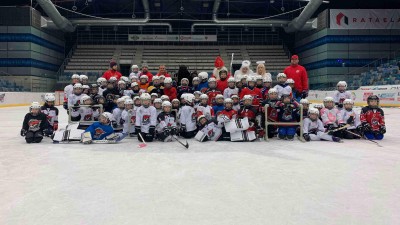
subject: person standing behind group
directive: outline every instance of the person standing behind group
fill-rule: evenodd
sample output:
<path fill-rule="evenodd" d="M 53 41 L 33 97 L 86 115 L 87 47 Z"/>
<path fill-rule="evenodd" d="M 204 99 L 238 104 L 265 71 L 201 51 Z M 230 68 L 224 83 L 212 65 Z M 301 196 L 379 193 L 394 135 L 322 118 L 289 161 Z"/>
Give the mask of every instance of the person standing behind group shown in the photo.
<path fill-rule="evenodd" d="M 171 77 L 166 70 L 166 66 L 164 65 L 160 65 L 159 68 L 158 73 L 155 75 L 158 76 L 164 75 L 166 77 Z"/>
<path fill-rule="evenodd" d="M 142 75 L 146 75 L 148 78 L 148 82 L 152 82 L 153 76 L 153 74 L 148 71 L 148 65 L 144 63 L 143 65 L 142 63 L 142 70 L 143 71 L 139 72 L 138 77 L 139 79 Z"/>
<path fill-rule="evenodd" d="M 121 73 L 117 71 L 118 67 L 117 63 L 113 61 L 111 62 L 110 63 L 110 69 L 105 72 L 102 77 L 106 79 L 108 81 L 111 77 L 115 77 L 118 81 L 120 79 L 122 75 Z"/>
<path fill-rule="evenodd" d="M 295 87 L 292 91 L 296 93 L 296 101 L 299 101 L 298 102 L 302 99 L 307 98 L 308 94 L 309 87 L 308 86 L 308 76 L 306 70 L 303 66 L 299 65 L 299 59 L 297 55 L 292 55 L 291 60 L 291 65 L 285 68 L 284 73 L 285 74 L 286 74 L 288 79 L 293 79 Z"/>
<path fill-rule="evenodd" d="M 264 63 L 266 62 L 263 61 L 258 61 L 257 64 L 258 64 L 257 67 L 256 75 L 258 75 L 262 76 L 263 80 L 265 79 L 269 80 L 272 79 L 271 74 L 266 71 L 266 68 Z"/>

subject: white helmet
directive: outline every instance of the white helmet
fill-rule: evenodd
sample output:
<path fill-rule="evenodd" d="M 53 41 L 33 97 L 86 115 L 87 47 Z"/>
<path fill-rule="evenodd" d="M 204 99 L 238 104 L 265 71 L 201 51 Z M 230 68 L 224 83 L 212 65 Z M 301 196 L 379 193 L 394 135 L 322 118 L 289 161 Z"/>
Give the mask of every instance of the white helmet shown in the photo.
<path fill-rule="evenodd" d="M 83 74 L 79 76 L 80 80 L 88 80 L 88 76 Z"/>
<path fill-rule="evenodd" d="M 324 98 L 323 100 L 324 104 L 326 102 L 334 102 L 334 99 L 332 97 L 328 96 Z"/>
<path fill-rule="evenodd" d="M 185 82 L 189 83 L 189 80 L 186 78 L 182 78 L 184 79 L 181 79 L 181 84 L 183 81 L 187 81 Z"/>
<path fill-rule="evenodd" d="M 133 106 L 134 102 L 132 99 L 128 98 L 126 99 L 125 100 L 124 104 L 127 105 L 128 105 L 132 104 Z"/>
<path fill-rule="evenodd" d="M 208 79 L 208 83 L 212 82 L 216 82 L 216 79 L 213 77 L 212 77 Z"/>
<path fill-rule="evenodd" d="M 314 104 L 314 106 L 313 107 L 317 109 L 322 109 L 323 107 L 323 105 L 318 103 L 319 104 Z"/>
<path fill-rule="evenodd" d="M 82 85 L 82 89 L 89 89 L 90 88 L 89 85 Z"/>
<path fill-rule="evenodd" d="M 151 98 L 150 94 L 146 93 L 142 93 L 140 96 L 140 98 L 142 101 L 145 100 L 151 100 Z"/>
<path fill-rule="evenodd" d="M 132 72 L 133 70 L 134 69 L 139 69 L 138 65 L 132 65 L 131 68 Z"/>
<path fill-rule="evenodd" d="M 337 83 L 337 87 L 342 86 L 346 88 L 347 88 L 347 82 L 345 81 L 340 81 Z"/>
<path fill-rule="evenodd" d="M 202 94 L 203 93 L 199 91 L 195 91 L 194 94 L 194 95 L 198 95 L 201 96 Z"/>
<path fill-rule="evenodd" d="M 121 76 L 120 80 L 124 81 L 125 82 L 129 82 L 129 78 L 125 76 Z"/>
<path fill-rule="evenodd" d="M 189 93 L 183 93 L 180 98 L 181 99 L 185 99 L 185 96 Z"/>
<path fill-rule="evenodd" d="M 158 76 L 153 76 L 152 81 L 159 80 L 160 80 L 160 77 Z"/>
<path fill-rule="evenodd" d="M 174 99 L 171 101 L 172 103 L 176 102 L 180 103 L 179 99 Z"/>
<path fill-rule="evenodd" d="M 162 103 L 163 102 L 161 98 L 156 98 L 155 100 L 154 98 L 153 104 L 158 103 Z"/>
<path fill-rule="evenodd" d="M 148 76 L 146 75 L 142 75 L 141 74 L 140 79 L 144 79 L 148 80 Z"/>
<path fill-rule="evenodd" d="M 208 73 L 203 71 L 204 72 L 200 72 L 198 75 L 199 78 L 203 80 L 206 79 L 208 79 L 209 75 L 208 77 Z"/>
<path fill-rule="evenodd" d="M 82 103 L 86 101 L 87 100 L 91 99 L 91 97 L 87 95 L 82 95 L 81 99 L 80 99 Z"/>
<path fill-rule="evenodd" d="M 263 80 L 263 77 L 260 75 L 256 75 L 254 76 L 256 80 Z"/>
<path fill-rule="evenodd" d="M 232 95 L 231 98 L 232 99 L 236 98 L 239 99 L 239 96 L 237 95 Z"/>
<path fill-rule="evenodd" d="M 74 83 L 73 89 L 82 89 L 83 88 L 81 83 L 76 83 L 75 85 Z"/>
<path fill-rule="evenodd" d="M 268 94 L 274 93 L 278 94 L 278 90 L 274 88 L 270 88 L 272 89 L 269 89 Z"/>
<path fill-rule="evenodd" d="M 246 82 L 256 82 L 256 77 L 254 76 L 249 76 L 246 78 Z"/>
<path fill-rule="evenodd" d="M 220 98 L 224 99 L 224 96 L 221 94 L 217 94 L 215 97 L 215 99 L 222 99 Z"/>
<path fill-rule="evenodd" d="M 163 94 L 160 98 L 164 101 L 169 101 L 170 100 L 169 97 L 170 96 L 164 95 Z"/>
<path fill-rule="evenodd" d="M 151 93 L 151 97 L 156 96 L 154 97 L 158 97 L 158 94 L 156 93 Z"/>
<path fill-rule="evenodd" d="M 171 84 L 172 82 L 172 78 L 170 77 L 166 77 L 164 80 L 164 84 Z"/>
<path fill-rule="evenodd" d="M 319 115 L 319 110 L 316 108 L 311 108 L 308 110 L 308 114 L 315 114 Z"/>
<path fill-rule="evenodd" d="M 286 78 L 287 77 L 285 73 L 278 73 L 277 77 L 277 81 L 280 77 L 285 77 Z"/>
<path fill-rule="evenodd" d="M 234 77 L 230 77 L 230 79 L 229 77 L 227 81 L 228 83 L 233 82 L 234 83 L 235 82 L 235 78 Z"/>
<path fill-rule="evenodd" d="M 346 99 L 343 101 L 343 105 L 348 104 L 354 105 L 354 103 L 352 99 Z"/>
<path fill-rule="evenodd" d="M 118 85 L 122 84 L 126 84 L 125 81 L 121 80 L 119 80 L 118 83 Z"/>
<path fill-rule="evenodd" d="M 198 77 L 194 77 L 192 80 L 192 82 L 197 81 L 201 82 L 200 81 L 200 78 Z"/>
<path fill-rule="evenodd" d="M 71 77 L 71 79 L 80 79 L 80 76 L 77 74 L 73 74 Z"/>
<path fill-rule="evenodd" d="M 97 79 L 98 86 L 99 84 L 100 86 L 102 82 L 107 82 L 107 80 L 105 78 L 101 77 Z"/>
<path fill-rule="evenodd" d="M 231 98 L 227 98 L 225 99 L 224 100 L 224 104 L 229 103 L 233 103 L 233 100 Z"/>
<path fill-rule="evenodd" d="M 200 97 L 200 99 L 207 99 L 208 101 L 208 97 L 209 98 L 207 94 L 201 94 Z"/>
<path fill-rule="evenodd" d="M 286 83 L 289 84 L 294 84 L 295 83 L 293 79 L 289 78 L 290 79 L 287 79 Z"/>
<path fill-rule="evenodd" d="M 107 112 L 104 112 L 100 115 L 103 116 L 109 121 L 107 122 L 111 122 L 113 119 L 113 115 L 111 113 Z"/>
<path fill-rule="evenodd" d="M 113 77 L 109 78 L 108 82 L 116 82 L 118 79 L 116 77 Z"/>
<path fill-rule="evenodd" d="M 125 99 L 124 100 L 128 99 L 132 99 L 128 96 L 122 96 L 121 98 Z"/>
<path fill-rule="evenodd" d="M 162 108 L 166 107 L 167 106 L 172 107 L 172 103 L 168 101 L 164 101 L 163 103 L 162 101 Z"/>
<path fill-rule="evenodd" d="M 243 100 L 253 100 L 253 96 L 249 95 L 244 95 Z"/>
<path fill-rule="evenodd" d="M 194 101 L 195 97 L 193 94 L 187 93 L 185 96 L 185 101 L 189 103 L 192 103 Z"/>
<path fill-rule="evenodd" d="M 40 102 L 32 102 L 30 108 L 31 109 L 40 109 L 41 107 L 42 106 L 38 103 Z"/>
<path fill-rule="evenodd" d="M 131 87 L 139 86 L 137 82 L 132 82 L 131 85 Z"/>
<path fill-rule="evenodd" d="M 117 100 L 117 104 L 122 102 L 123 104 L 125 101 L 125 99 L 121 97 L 122 98 L 118 98 Z"/>
<path fill-rule="evenodd" d="M 55 101 L 55 98 L 54 93 L 46 93 L 44 99 L 45 97 L 45 101 L 47 102 L 51 102 Z"/>
<path fill-rule="evenodd" d="M 306 99 L 301 99 L 300 102 L 300 104 L 310 104 L 308 100 Z"/>

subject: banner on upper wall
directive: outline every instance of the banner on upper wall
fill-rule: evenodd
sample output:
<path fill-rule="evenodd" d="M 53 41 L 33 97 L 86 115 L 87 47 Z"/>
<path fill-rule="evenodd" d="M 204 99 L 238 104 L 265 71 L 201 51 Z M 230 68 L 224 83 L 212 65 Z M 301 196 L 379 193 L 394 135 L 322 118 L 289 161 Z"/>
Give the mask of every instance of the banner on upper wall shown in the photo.
<path fill-rule="evenodd" d="M 146 41 L 157 42 L 216 42 L 217 40 L 217 35 L 157 35 L 137 34 L 129 34 L 128 37 L 128 41 L 141 41 L 148 42 Z"/>
<path fill-rule="evenodd" d="M 400 9 L 330 9 L 330 28 L 333 29 L 400 29 Z"/>

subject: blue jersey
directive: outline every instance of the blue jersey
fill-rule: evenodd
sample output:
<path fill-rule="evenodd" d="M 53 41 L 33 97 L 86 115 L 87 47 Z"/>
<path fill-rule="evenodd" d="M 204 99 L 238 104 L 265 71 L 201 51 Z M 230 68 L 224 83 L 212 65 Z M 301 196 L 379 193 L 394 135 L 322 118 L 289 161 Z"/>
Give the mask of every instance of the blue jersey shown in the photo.
<path fill-rule="evenodd" d="M 196 90 L 194 91 L 202 91 L 202 89 L 208 89 L 208 82 L 200 82 L 202 83 L 198 83 L 200 84 L 198 85 Z"/>
<path fill-rule="evenodd" d="M 224 110 L 224 105 L 223 104 L 221 105 L 215 105 L 212 107 L 216 117 L 217 115 L 218 117 L 218 113 Z"/>
<path fill-rule="evenodd" d="M 85 131 L 86 132 L 90 132 L 93 140 L 101 140 L 105 138 L 107 136 L 113 133 L 114 133 L 114 131 L 111 125 L 104 125 L 99 122 L 94 122 L 93 124 L 88 127 Z"/>

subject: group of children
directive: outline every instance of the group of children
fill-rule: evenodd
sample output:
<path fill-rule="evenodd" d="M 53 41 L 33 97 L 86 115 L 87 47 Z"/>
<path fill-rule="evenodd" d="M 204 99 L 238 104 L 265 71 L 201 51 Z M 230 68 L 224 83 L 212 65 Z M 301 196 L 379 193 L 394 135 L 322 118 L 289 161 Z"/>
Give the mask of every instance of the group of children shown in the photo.
<path fill-rule="evenodd" d="M 382 139 L 385 132 L 384 114 L 379 105 L 378 96 L 370 96 L 367 101 L 368 105 L 358 114 L 354 111 L 350 93 L 346 91 L 347 85 L 343 80 L 339 82 L 334 96 L 325 98 L 322 106 L 317 104 L 311 107 L 307 99 L 301 99 L 299 103 L 293 95 L 294 81 L 281 72 L 277 76 L 277 84 L 272 89 L 272 78 L 253 75 L 239 78 L 229 77 L 228 71 L 220 70 L 218 80 L 201 71 L 190 83 L 187 78 L 182 79 L 179 86 L 169 77 L 153 76 L 150 83 L 147 75 L 123 77 L 119 81 L 113 77 L 108 80 L 99 77 L 97 84 L 88 84 L 87 75 L 73 75 L 71 84 L 65 88 L 64 107 L 70 115 L 72 121 L 96 121 L 86 131 L 90 133 L 92 139 L 101 139 L 114 132 L 137 137 L 141 141 L 150 142 L 156 139 L 162 141 L 170 141 L 179 136 L 186 138 L 195 138 L 200 141 L 214 140 L 241 141 L 253 141 L 266 135 L 271 139 L 276 136 L 280 139 L 291 140 L 302 132 L 305 141 L 324 140 L 340 142 L 342 138 L 355 138 Z M 32 102 L 30 113 L 26 115 L 21 132 L 28 143 L 40 142 L 44 135 L 50 136 L 58 127 L 58 110 L 54 106 L 54 95 L 46 94 L 44 106 Z M 265 121 L 288 123 L 265 127 Z M 293 124 L 303 119 L 303 127 Z"/>

